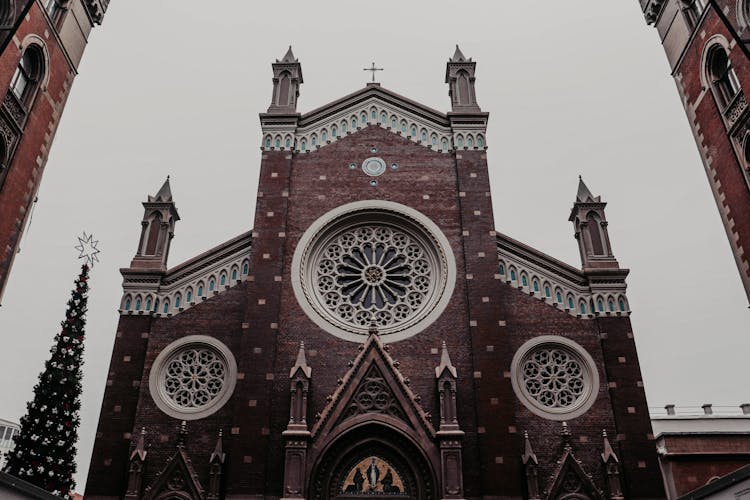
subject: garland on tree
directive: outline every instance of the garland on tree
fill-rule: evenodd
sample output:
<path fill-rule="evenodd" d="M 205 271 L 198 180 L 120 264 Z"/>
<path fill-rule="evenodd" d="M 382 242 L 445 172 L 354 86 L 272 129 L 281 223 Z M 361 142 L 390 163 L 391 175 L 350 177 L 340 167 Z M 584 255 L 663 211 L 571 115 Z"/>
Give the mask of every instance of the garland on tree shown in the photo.
<path fill-rule="evenodd" d="M 66 497 L 72 494 L 75 484 L 73 476 L 76 470 L 75 458 L 80 404 L 83 344 L 88 288 L 89 266 L 84 264 L 76 281 L 67 305 L 66 318 L 61 324 L 62 330 L 55 338 L 50 357 L 34 389 L 34 399 L 27 404 L 27 414 L 21 418 L 21 431 L 15 437 L 15 447 L 9 454 L 4 471 L 57 495 Z"/>

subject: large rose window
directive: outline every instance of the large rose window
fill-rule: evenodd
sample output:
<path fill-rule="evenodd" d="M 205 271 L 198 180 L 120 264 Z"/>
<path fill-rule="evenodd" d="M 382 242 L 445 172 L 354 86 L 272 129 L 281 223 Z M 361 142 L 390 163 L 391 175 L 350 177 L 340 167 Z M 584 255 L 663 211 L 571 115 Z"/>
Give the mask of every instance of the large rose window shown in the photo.
<path fill-rule="evenodd" d="M 361 339 L 375 325 L 381 335 L 397 340 L 415 333 L 417 324 L 438 313 L 447 301 L 448 285 L 452 288 L 455 274 L 446 252 L 447 245 L 439 240 L 432 232 L 407 215 L 383 210 L 355 211 L 334 219 L 319 229 L 314 226 L 305 234 L 295 255 L 295 290 L 305 309 L 318 324 L 330 332 L 351 340 Z"/>

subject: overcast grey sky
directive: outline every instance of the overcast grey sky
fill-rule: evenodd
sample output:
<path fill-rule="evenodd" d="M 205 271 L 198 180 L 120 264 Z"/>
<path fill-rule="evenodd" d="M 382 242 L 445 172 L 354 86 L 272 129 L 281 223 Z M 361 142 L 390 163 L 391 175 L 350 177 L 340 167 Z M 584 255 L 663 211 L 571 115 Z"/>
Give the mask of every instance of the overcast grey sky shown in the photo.
<path fill-rule="evenodd" d="M 592 191 L 608 201 L 609 229 L 615 255 L 631 271 L 628 295 L 649 405 L 698 406 L 704 402 L 734 406 L 750 401 L 746 383 L 750 315 L 731 252 L 656 32 L 644 22 L 637 0 L 514 2 L 380 1 L 275 2 L 171 0 L 116 0 L 92 36 L 54 142 L 31 225 L 22 242 L 0 312 L 4 359 L 0 366 L 0 417 L 19 421 L 57 329 L 78 267 L 74 237 L 85 229 L 99 238 L 103 261 L 93 270 L 87 329 L 82 424 L 80 428 L 78 490 L 83 490 L 117 322 L 122 283 L 118 268 L 127 266 L 136 249 L 144 199 L 157 191 L 168 173 L 182 220 L 177 224 L 170 260 L 172 266 L 251 228 L 260 156 L 260 130 L 257 114 L 267 109 L 271 93 L 271 64 L 291 43 L 304 71 L 299 107 L 303 113 L 364 86 L 370 74 L 361 70 L 372 61 L 386 69 L 377 76 L 385 87 L 439 110 L 449 110 L 444 66 L 456 43 L 477 62 L 477 97 L 483 109 L 490 112 L 488 147 L 496 229 L 569 263 L 581 266 L 568 217 L 581 173 Z"/>

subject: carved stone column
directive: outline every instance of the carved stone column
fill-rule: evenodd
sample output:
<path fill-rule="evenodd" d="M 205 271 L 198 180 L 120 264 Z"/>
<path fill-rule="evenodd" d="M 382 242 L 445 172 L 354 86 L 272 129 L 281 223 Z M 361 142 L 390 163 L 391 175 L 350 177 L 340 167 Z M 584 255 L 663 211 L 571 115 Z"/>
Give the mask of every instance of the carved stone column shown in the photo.
<path fill-rule="evenodd" d="M 305 474 L 308 442 L 310 435 L 307 424 L 307 398 L 311 377 L 312 368 L 307 365 L 304 342 L 301 342 L 295 364 L 290 371 L 290 418 L 286 429 L 282 434 L 285 439 L 285 454 L 284 469 L 283 500 L 305 498 L 305 492 L 306 478 Z"/>
<path fill-rule="evenodd" d="M 463 485 L 462 444 L 464 433 L 459 426 L 456 408 L 457 372 L 451 362 L 445 342 L 443 341 L 440 365 L 435 370 L 438 387 L 440 406 L 440 424 L 437 436 L 440 441 L 441 468 L 440 472 L 442 488 L 441 499 L 462 499 L 464 495 Z"/>

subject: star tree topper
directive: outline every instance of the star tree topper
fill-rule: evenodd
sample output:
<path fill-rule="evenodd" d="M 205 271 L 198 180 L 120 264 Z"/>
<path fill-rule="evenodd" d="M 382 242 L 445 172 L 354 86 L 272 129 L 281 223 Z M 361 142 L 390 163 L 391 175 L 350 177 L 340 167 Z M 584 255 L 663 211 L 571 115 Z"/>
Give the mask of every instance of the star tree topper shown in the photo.
<path fill-rule="evenodd" d="M 83 235 L 78 237 L 79 245 L 75 246 L 76 250 L 80 251 L 79 259 L 85 259 L 86 264 L 93 268 L 95 262 L 99 262 L 97 254 L 101 252 L 97 247 L 99 240 L 93 240 L 93 235 L 87 235 L 84 230 Z"/>

